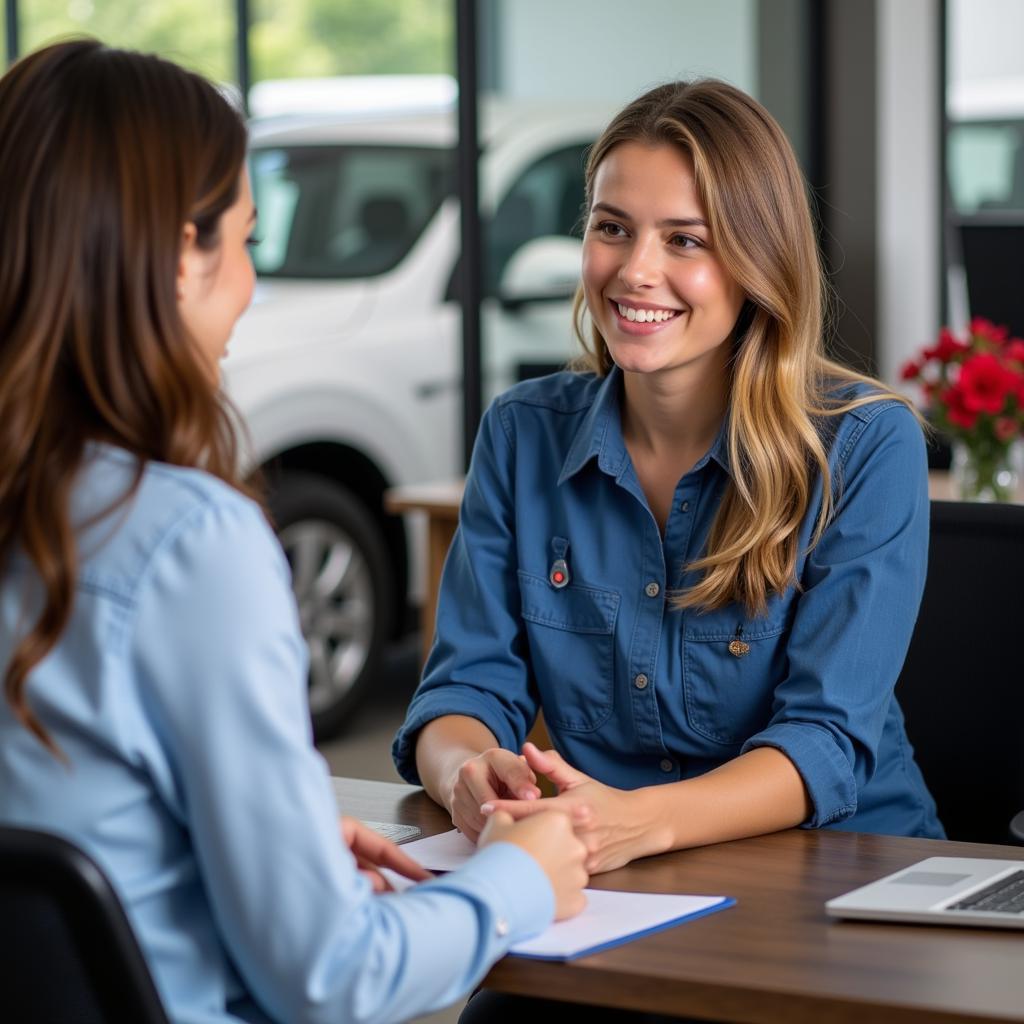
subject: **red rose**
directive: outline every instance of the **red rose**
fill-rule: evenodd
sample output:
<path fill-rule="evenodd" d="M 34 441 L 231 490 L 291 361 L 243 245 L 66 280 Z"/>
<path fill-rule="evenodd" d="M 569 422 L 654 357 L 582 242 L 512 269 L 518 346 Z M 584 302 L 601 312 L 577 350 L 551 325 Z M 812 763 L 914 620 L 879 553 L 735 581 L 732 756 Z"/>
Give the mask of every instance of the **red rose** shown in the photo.
<path fill-rule="evenodd" d="M 996 325 L 987 319 L 979 317 L 974 317 L 970 323 L 970 333 L 981 337 L 992 342 L 1000 343 L 1007 339 L 1009 333 L 1007 327 L 1000 325 Z"/>
<path fill-rule="evenodd" d="M 964 395 L 963 400 L 965 407 L 974 411 L 996 414 L 1002 411 L 1008 396 L 1017 386 L 1016 374 L 1005 367 L 995 354 L 983 353 L 968 358 L 961 367 L 958 384 Z"/>
<path fill-rule="evenodd" d="M 907 381 L 916 379 L 919 375 L 922 368 L 922 364 L 915 360 L 910 360 L 903 365 L 900 372 L 900 376 L 901 380 Z"/>
<path fill-rule="evenodd" d="M 1016 338 L 1011 338 L 1007 343 L 1003 351 L 1004 355 L 1006 359 L 1024 363 L 1024 340 Z"/>
<path fill-rule="evenodd" d="M 940 398 L 947 408 L 947 415 L 951 423 L 968 430 L 972 429 L 976 425 L 978 414 L 973 410 L 968 408 L 964 402 L 965 394 L 959 386 L 954 386 L 941 393 Z"/>
<path fill-rule="evenodd" d="M 970 346 L 957 340 L 950 330 L 944 327 L 940 331 L 938 342 L 932 347 L 923 350 L 924 359 L 937 359 L 943 363 L 949 363 L 957 356 L 968 351 Z"/>
<path fill-rule="evenodd" d="M 1018 427 L 1015 419 L 1008 417 L 998 417 L 994 423 L 994 432 L 997 439 L 1002 442 L 1008 442 L 1016 435 Z"/>

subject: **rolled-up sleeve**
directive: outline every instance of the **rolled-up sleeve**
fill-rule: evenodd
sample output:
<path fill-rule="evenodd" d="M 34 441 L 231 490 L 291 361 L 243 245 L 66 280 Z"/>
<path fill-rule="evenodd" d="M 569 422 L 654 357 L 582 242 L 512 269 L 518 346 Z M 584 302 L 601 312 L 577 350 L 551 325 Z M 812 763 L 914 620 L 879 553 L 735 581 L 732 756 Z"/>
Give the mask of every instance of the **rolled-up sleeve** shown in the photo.
<path fill-rule="evenodd" d="M 502 747 L 519 750 L 537 714 L 538 699 L 530 677 L 517 578 L 514 477 L 515 450 L 509 425 L 504 421 L 502 409 L 497 403 L 486 412 L 477 437 L 460 512 L 460 522 L 444 567 L 438 602 L 436 632 L 424 675 L 392 748 L 397 771 L 408 781 L 419 785 L 414 756 L 417 733 L 431 720 L 446 715 L 464 715 L 478 719 L 490 729 Z"/>
<path fill-rule="evenodd" d="M 883 401 L 856 411 L 856 428 L 838 446 L 832 466 L 836 501 L 833 518 L 806 560 L 787 650 L 789 671 L 775 690 L 772 718 L 767 727 L 747 740 L 742 751 L 765 746 L 778 748 L 795 764 L 808 791 L 814 809 L 804 827 L 817 827 L 845 820 L 857 810 L 859 790 L 875 772 L 877 753 L 895 685 L 907 651 L 923 591 L 927 562 L 929 511 L 926 456 L 921 428 L 904 406 Z"/>
<path fill-rule="evenodd" d="M 403 1019 L 438 1008 L 468 991 L 509 944 L 546 926 L 553 914 L 552 888 L 538 865 L 521 850 L 503 843 L 482 851 L 466 868 L 394 897 L 375 897 L 340 838 L 336 810 L 325 763 L 312 746 L 306 691 L 306 656 L 284 558 L 258 509 L 241 500 L 198 507 L 160 547 L 139 595 L 133 663 L 174 771 L 165 796 L 188 832 L 218 931 L 249 992 L 274 1019 L 295 1022 L 379 1021 Z"/>

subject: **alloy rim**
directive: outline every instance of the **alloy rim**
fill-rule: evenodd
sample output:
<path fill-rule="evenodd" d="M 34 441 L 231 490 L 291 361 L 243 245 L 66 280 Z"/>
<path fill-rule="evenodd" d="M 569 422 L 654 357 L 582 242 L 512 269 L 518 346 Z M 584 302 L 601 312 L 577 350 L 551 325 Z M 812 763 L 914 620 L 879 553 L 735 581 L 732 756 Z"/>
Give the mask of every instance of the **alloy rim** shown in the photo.
<path fill-rule="evenodd" d="M 292 570 L 292 584 L 299 610 L 301 626 L 309 651 L 309 696 L 311 711 L 317 713 L 335 705 L 348 694 L 366 664 L 374 627 L 373 588 L 369 566 L 362 552 L 349 534 L 334 524 L 323 520 L 305 520 L 290 525 L 280 532 L 279 538 Z"/>

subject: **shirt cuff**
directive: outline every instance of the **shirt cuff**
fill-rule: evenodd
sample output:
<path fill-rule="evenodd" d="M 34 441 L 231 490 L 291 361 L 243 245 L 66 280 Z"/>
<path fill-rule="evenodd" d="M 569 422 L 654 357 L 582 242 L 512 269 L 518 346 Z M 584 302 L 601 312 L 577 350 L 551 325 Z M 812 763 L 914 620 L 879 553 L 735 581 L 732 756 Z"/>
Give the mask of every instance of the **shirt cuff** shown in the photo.
<path fill-rule="evenodd" d="M 517 942 L 537 935 L 550 925 L 554 918 L 555 908 L 554 894 L 550 881 L 535 859 L 516 845 L 506 842 L 495 842 L 484 847 L 459 869 L 422 884 L 417 888 L 454 890 L 472 895 L 494 912 L 490 938 L 504 951 Z"/>
<path fill-rule="evenodd" d="M 857 786 L 850 763 L 827 730 L 811 723 L 782 722 L 770 726 L 746 741 L 741 750 L 741 754 L 758 747 L 771 747 L 779 750 L 790 759 L 803 779 L 813 806 L 812 815 L 801 827 L 815 828 L 838 822 L 850 817 L 857 809 Z"/>
<path fill-rule="evenodd" d="M 494 734 L 499 746 L 517 752 L 523 743 L 516 739 L 512 729 L 500 715 L 495 715 L 494 704 L 481 697 L 478 689 L 453 683 L 414 696 L 407 712 L 407 717 L 396 735 L 392 748 L 393 761 L 400 776 L 411 785 L 422 785 L 415 763 L 415 746 L 419 731 L 432 720 L 448 715 L 461 715 L 477 719 Z"/>

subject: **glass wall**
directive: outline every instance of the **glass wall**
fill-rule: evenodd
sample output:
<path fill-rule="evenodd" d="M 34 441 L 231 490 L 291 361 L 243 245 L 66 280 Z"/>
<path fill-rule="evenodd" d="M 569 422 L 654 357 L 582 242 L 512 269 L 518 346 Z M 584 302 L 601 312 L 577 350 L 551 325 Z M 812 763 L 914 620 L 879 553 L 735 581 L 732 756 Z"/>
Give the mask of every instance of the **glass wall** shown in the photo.
<path fill-rule="evenodd" d="M 309 0 L 251 0 L 250 44 L 254 80 L 345 75 L 451 73 L 453 69 L 452 4 L 448 0 Z"/>
<path fill-rule="evenodd" d="M 226 83 L 235 81 L 235 5 L 233 0 L 163 0 L 142 4 L 136 0 L 19 0 L 20 51 L 26 53 L 58 38 L 76 35 L 96 36 L 108 44 L 158 53 L 196 70 L 217 81 Z"/>
<path fill-rule="evenodd" d="M 624 23 L 621 0 L 495 0 L 484 23 L 489 36 L 481 47 L 486 63 L 482 76 L 490 94 L 482 108 L 480 183 L 485 292 L 482 310 L 483 401 L 521 378 L 557 369 L 577 352 L 571 321 L 571 300 L 580 272 L 584 164 L 586 151 L 615 111 L 655 83 L 678 78 L 720 77 L 763 100 L 779 117 L 802 156 L 810 151 L 807 113 L 805 4 L 783 0 L 723 0 L 712 5 L 698 0 L 632 0 Z"/>
<path fill-rule="evenodd" d="M 947 0 L 947 139 L 948 211 L 950 261 L 955 267 L 950 284 L 950 320 L 961 324 L 969 313 L 1008 325 L 1014 334 L 1024 334 L 1024 290 L 1020 288 L 1019 269 L 1024 253 L 1024 55 L 1018 43 L 1024 35 L 1024 6 L 1016 0 Z"/>

